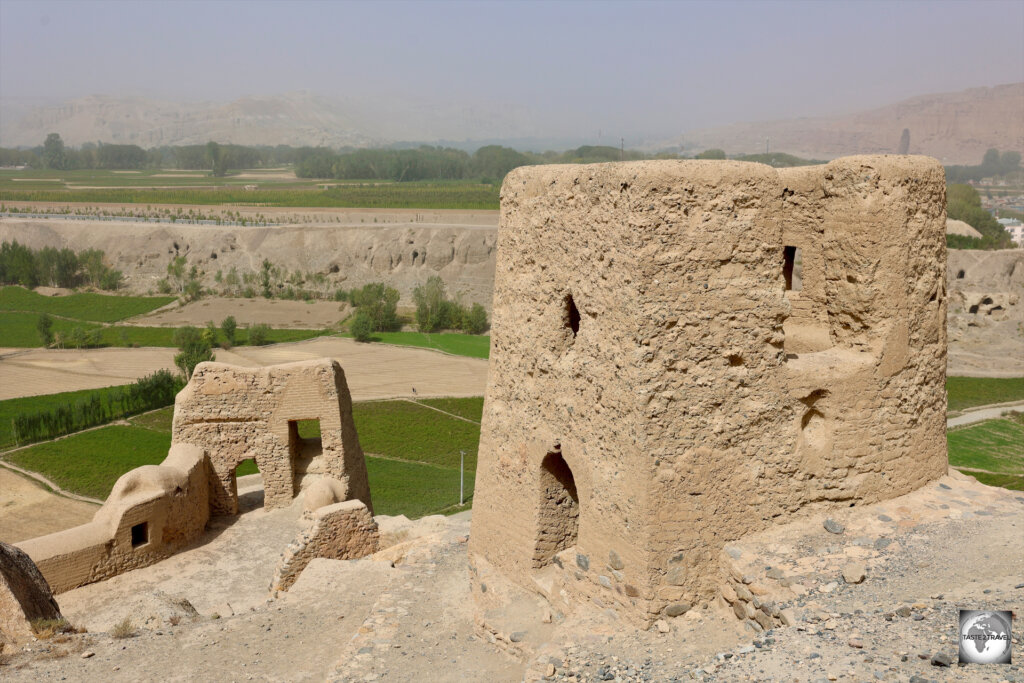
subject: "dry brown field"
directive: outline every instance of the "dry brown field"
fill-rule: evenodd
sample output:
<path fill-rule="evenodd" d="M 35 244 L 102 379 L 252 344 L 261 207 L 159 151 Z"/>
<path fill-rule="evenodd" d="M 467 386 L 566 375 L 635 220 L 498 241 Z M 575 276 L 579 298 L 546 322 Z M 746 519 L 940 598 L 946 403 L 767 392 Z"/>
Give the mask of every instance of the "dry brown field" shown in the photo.
<path fill-rule="evenodd" d="M 348 384 L 355 401 L 411 396 L 415 394 L 421 396 L 478 396 L 484 393 L 488 365 L 486 360 L 449 355 L 430 350 L 373 343 L 361 344 L 347 338 L 325 337 L 307 341 L 258 347 L 239 347 L 215 352 L 218 361 L 249 367 L 253 367 L 326 357 L 337 359 L 345 371 Z M 102 348 L 85 350 L 25 349 L 0 349 L 0 400 L 36 395 L 125 384 L 162 368 L 173 368 L 174 348 Z"/>
<path fill-rule="evenodd" d="M 178 327 L 185 325 L 203 326 L 207 321 L 212 321 L 219 326 L 221 321 L 228 316 L 233 316 L 240 326 L 263 323 L 275 328 L 316 329 L 329 327 L 348 317 L 350 310 L 348 304 L 328 301 L 309 302 L 275 299 L 210 297 L 180 306 L 165 307 L 151 313 L 129 319 L 120 323 L 125 325 Z"/>

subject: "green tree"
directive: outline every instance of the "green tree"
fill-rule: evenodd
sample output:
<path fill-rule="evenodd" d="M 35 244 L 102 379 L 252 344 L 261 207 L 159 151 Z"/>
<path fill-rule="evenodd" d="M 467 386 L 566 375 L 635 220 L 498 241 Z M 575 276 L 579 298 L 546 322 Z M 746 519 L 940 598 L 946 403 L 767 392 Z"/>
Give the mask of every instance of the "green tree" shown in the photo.
<path fill-rule="evenodd" d="M 172 338 L 172 342 L 178 347 L 179 352 L 174 358 L 174 364 L 181 370 L 187 382 L 189 380 L 196 366 L 202 362 L 216 360 L 210 343 L 205 340 L 202 333 L 195 327 L 188 326 L 177 329 Z"/>
<path fill-rule="evenodd" d="M 265 258 L 261 266 L 260 279 L 260 283 L 262 290 L 262 295 L 268 299 L 272 297 L 271 284 L 271 275 L 272 265 L 270 261 Z"/>
<path fill-rule="evenodd" d="M 63 141 L 58 133 L 50 133 L 45 140 L 43 147 L 43 161 L 46 168 L 60 170 L 66 169 L 68 161 L 65 146 Z"/>
<path fill-rule="evenodd" d="M 204 341 L 212 347 L 217 346 L 217 335 L 218 329 L 213 321 L 208 321 L 201 334 Z"/>
<path fill-rule="evenodd" d="M 474 303 L 471 308 L 466 311 L 463 317 L 462 325 L 462 329 L 471 334 L 481 334 L 488 328 L 488 319 L 486 310 L 480 303 Z"/>
<path fill-rule="evenodd" d="M 357 342 L 370 342 L 374 328 L 374 322 L 369 312 L 363 308 L 359 308 L 356 313 L 350 325 L 350 331 Z"/>
<path fill-rule="evenodd" d="M 694 158 L 699 159 L 722 160 L 726 159 L 726 154 L 722 149 L 712 148 L 697 154 Z"/>
<path fill-rule="evenodd" d="M 269 343 L 269 335 L 270 329 L 268 325 L 264 324 L 255 324 L 248 328 L 248 345 L 261 346 Z"/>
<path fill-rule="evenodd" d="M 458 307 L 447 299 L 445 283 L 438 275 L 430 276 L 424 285 L 415 288 L 413 296 L 416 307 L 416 319 L 419 330 L 423 332 L 434 332 L 441 329 L 451 327 L 453 323 L 461 323 L 461 315 L 453 319 L 452 314 Z"/>
<path fill-rule="evenodd" d="M 379 283 L 370 283 L 357 290 L 353 290 L 349 298 L 352 304 L 369 315 L 373 331 L 392 331 L 398 329 L 399 325 L 397 313 L 397 304 L 401 294 L 395 289 Z"/>
<path fill-rule="evenodd" d="M 53 322 L 50 316 L 44 313 L 37 320 L 37 329 L 44 347 L 48 347 L 53 341 L 53 334 L 52 330 Z"/>
<path fill-rule="evenodd" d="M 212 141 L 207 143 L 207 153 L 213 176 L 222 177 L 227 174 L 227 156 L 224 150 L 218 143 Z"/>
<path fill-rule="evenodd" d="M 225 337 L 227 343 L 229 347 L 234 346 L 235 342 L 237 327 L 236 319 L 232 316 L 228 316 L 221 321 L 221 330 Z"/>

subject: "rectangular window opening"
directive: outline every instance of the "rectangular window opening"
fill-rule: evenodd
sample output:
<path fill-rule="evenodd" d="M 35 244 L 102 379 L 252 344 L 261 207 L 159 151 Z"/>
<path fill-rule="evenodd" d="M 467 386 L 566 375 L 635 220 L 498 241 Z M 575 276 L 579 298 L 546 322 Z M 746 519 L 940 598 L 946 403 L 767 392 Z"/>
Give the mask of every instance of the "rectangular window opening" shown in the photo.
<path fill-rule="evenodd" d="M 131 544 L 134 549 L 148 544 L 149 540 L 148 522 L 142 522 L 142 523 L 131 526 Z"/>
<path fill-rule="evenodd" d="M 785 284 L 785 291 L 800 291 L 802 288 L 802 261 L 801 248 L 794 246 L 784 246 L 784 254 L 783 273 Z"/>

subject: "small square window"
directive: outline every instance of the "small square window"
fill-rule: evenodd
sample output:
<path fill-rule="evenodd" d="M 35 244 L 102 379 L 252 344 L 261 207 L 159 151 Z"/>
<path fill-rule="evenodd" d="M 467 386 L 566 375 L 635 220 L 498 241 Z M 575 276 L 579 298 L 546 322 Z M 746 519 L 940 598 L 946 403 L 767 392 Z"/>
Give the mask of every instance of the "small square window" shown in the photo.
<path fill-rule="evenodd" d="M 131 527 L 131 543 L 133 548 L 137 548 L 144 545 L 148 544 L 149 540 L 148 522 L 142 522 Z"/>

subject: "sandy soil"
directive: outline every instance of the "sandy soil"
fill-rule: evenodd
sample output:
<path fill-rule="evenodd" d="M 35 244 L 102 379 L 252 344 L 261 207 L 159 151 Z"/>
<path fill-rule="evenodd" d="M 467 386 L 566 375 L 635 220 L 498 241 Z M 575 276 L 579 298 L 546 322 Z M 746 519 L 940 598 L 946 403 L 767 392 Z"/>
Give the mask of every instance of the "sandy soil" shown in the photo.
<path fill-rule="evenodd" d="M 349 306 L 343 303 L 320 301 L 311 302 L 257 298 L 213 298 L 203 299 L 182 306 L 162 308 L 155 312 L 135 317 L 119 323 L 126 325 L 178 327 L 184 325 L 202 326 L 208 321 L 213 321 L 218 325 L 227 316 L 234 316 L 240 326 L 264 323 L 276 328 L 318 329 L 332 326 L 349 315 Z"/>
<path fill-rule="evenodd" d="M 161 369 L 173 369 L 174 349 L 162 348 L 121 349 L 111 348 L 84 350 L 6 349 L 0 348 L 0 400 L 43 394 L 96 388 L 128 383 Z"/>
<path fill-rule="evenodd" d="M 449 355 L 429 350 L 376 344 L 359 344 L 349 339 L 330 337 L 301 342 L 260 347 L 237 347 L 229 351 L 217 350 L 216 357 L 218 361 L 249 367 L 255 367 L 325 357 L 335 358 L 342 364 L 354 400 L 366 400 L 413 395 L 413 387 L 419 396 L 476 396 L 484 394 L 488 364 L 486 360 Z M 163 368 L 173 369 L 174 348 L 104 348 L 90 350 L 0 349 L 0 400 L 35 395 L 124 384 Z"/>
<path fill-rule="evenodd" d="M 11 543 L 51 533 L 82 524 L 91 520 L 99 506 L 62 497 L 45 490 L 41 485 L 6 469 L 0 467 L 0 541 Z"/>

